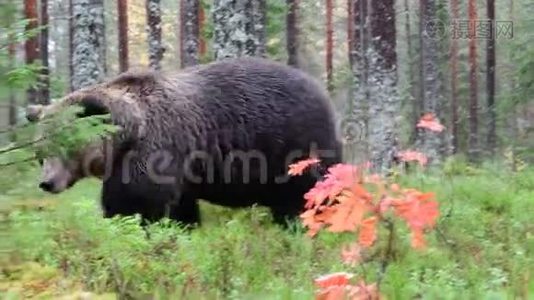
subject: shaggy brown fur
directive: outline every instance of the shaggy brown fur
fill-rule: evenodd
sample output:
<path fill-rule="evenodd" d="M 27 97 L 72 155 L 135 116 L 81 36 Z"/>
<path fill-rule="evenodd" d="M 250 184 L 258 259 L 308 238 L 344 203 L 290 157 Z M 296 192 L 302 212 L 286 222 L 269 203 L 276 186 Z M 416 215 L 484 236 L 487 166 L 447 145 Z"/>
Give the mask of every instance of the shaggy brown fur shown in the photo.
<path fill-rule="evenodd" d="M 314 80 L 302 72 L 280 64 L 261 59 L 246 58 L 218 62 L 186 69 L 178 73 L 126 73 L 108 82 L 72 93 L 58 104 L 33 111 L 30 119 L 37 119 L 66 105 L 83 105 L 85 115 L 110 113 L 114 123 L 123 128 L 111 142 L 112 150 L 105 160 L 110 167 L 103 183 L 102 202 L 105 216 L 140 214 L 147 220 L 157 220 L 164 216 L 189 224 L 199 222 L 197 198 L 218 204 L 233 207 L 242 207 L 257 203 L 271 208 L 276 221 L 281 222 L 287 217 L 294 217 L 303 208 L 303 194 L 311 188 L 318 178 L 310 172 L 302 176 L 278 181 L 287 171 L 288 163 L 310 156 L 310 147 L 316 147 L 325 167 L 340 161 L 341 155 L 328 95 Z M 159 177 L 166 176 L 166 180 L 154 179 L 153 172 Z M 330 155 L 320 152 L 325 150 L 331 151 Z"/>

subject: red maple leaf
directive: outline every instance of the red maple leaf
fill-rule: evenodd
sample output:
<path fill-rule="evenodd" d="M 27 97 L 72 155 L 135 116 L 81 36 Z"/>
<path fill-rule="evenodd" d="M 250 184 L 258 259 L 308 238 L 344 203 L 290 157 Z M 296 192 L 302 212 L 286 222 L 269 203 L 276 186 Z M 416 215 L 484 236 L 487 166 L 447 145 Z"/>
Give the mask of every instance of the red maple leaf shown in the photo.
<path fill-rule="evenodd" d="M 444 130 L 446 128 L 437 119 L 433 113 L 425 113 L 421 118 L 416 126 L 418 128 L 423 128 L 436 132 L 440 132 Z"/>
<path fill-rule="evenodd" d="M 321 276 L 315 279 L 314 282 L 317 287 L 321 289 L 324 289 L 335 286 L 346 286 L 348 285 L 350 280 L 354 275 L 350 273 L 342 272 L 336 272 L 338 273 L 334 273 Z"/>
<path fill-rule="evenodd" d="M 309 159 L 302 160 L 290 165 L 289 166 L 288 174 L 292 176 L 302 175 L 304 171 L 312 165 L 316 164 L 320 162 L 320 160 L 316 158 L 307 158 Z"/>
<path fill-rule="evenodd" d="M 402 200 L 397 200 L 392 204 L 395 209 L 395 213 L 400 217 L 406 221 L 412 232 L 412 246 L 415 248 L 420 248 L 424 247 L 425 243 L 423 236 L 423 230 L 427 228 L 433 228 L 439 216 L 438 204 L 434 199 L 434 193 L 424 193 L 414 190 L 406 190 L 405 193 L 406 198 Z"/>

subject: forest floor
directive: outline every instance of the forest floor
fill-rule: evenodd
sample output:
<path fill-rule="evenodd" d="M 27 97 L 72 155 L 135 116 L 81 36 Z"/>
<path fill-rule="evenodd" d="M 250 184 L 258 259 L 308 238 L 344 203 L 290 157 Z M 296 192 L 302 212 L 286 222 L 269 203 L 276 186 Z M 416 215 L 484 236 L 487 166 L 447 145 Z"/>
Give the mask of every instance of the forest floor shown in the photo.
<path fill-rule="evenodd" d="M 32 168 L 22 171 L 1 172 L 0 178 L 0 221 L 2 225 L 0 268 L 0 299 L 38 298 L 51 299 L 234 299 L 313 299 L 313 279 L 325 274 L 342 271 L 352 272 L 370 282 L 377 281 L 381 262 L 372 260 L 354 268 L 343 265 L 340 258 L 340 249 L 352 236 L 322 232 L 312 239 L 301 230 L 284 230 L 272 224 L 270 214 L 263 208 L 232 210 L 202 203 L 203 227 L 187 233 L 173 223 L 164 221 L 150 227 L 149 240 L 135 218 L 102 219 L 98 204 L 99 184 L 93 180 L 83 181 L 63 194 L 53 196 L 38 192 L 35 182 L 38 171 Z M 441 216 L 436 229 L 428 235 L 428 248 L 423 251 L 410 250 L 409 234 L 399 236 L 395 246 L 395 258 L 382 277 L 379 291 L 388 299 L 534 299 L 534 168 L 529 167 L 513 172 L 503 164 L 475 168 L 460 164 L 451 164 L 441 171 L 430 175 L 421 172 L 399 177 L 403 185 L 435 192 L 440 203 Z"/>

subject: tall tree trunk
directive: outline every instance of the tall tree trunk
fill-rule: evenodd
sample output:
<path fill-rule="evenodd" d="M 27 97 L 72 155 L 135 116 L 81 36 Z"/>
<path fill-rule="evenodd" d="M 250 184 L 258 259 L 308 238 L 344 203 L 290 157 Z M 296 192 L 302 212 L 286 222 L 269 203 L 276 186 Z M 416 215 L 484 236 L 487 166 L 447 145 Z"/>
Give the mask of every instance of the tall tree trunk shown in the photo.
<path fill-rule="evenodd" d="M 495 37 L 493 36 L 487 40 L 487 57 L 486 61 L 487 67 L 487 98 L 488 112 L 489 116 L 488 129 L 487 144 L 489 152 L 493 155 L 495 152 L 497 136 L 496 133 L 496 119 L 495 96 L 495 76 L 496 54 L 496 50 Z M 492 30 L 495 23 L 495 0 L 487 0 L 487 12 L 488 20 L 491 22 Z"/>
<path fill-rule="evenodd" d="M 459 142 L 458 143 L 459 133 L 458 127 L 459 125 L 459 115 L 458 92 L 458 38 L 453 35 L 451 39 L 450 56 L 451 82 L 451 123 L 452 145 L 452 150 L 454 154 L 458 152 Z M 458 21 L 459 19 L 459 0 L 451 0 L 451 4 L 452 16 L 453 20 Z"/>
<path fill-rule="evenodd" d="M 355 45 L 354 34 L 355 30 L 354 7 L 354 0 L 347 0 L 347 35 L 348 53 L 349 65 L 352 67 L 354 63 L 354 56 L 353 54 L 355 50 Z"/>
<path fill-rule="evenodd" d="M 477 51 L 476 28 L 475 23 L 477 20 L 477 15 L 476 0 L 469 0 L 468 4 L 469 28 L 469 73 L 469 86 L 470 90 L 469 95 L 469 121 L 468 150 L 469 156 L 471 161 L 476 161 L 479 153 L 478 144 L 478 92 L 477 73 L 478 69 L 477 56 Z"/>
<path fill-rule="evenodd" d="M 198 64 L 199 60 L 199 42 L 200 32 L 199 26 L 200 24 L 199 19 L 200 5 L 199 0 L 181 0 L 180 5 L 181 6 L 180 13 L 181 18 L 180 25 L 180 60 L 182 68 Z"/>
<path fill-rule="evenodd" d="M 199 40 L 200 38 L 199 45 L 199 59 L 201 59 L 206 55 L 207 51 L 207 43 L 204 35 L 205 25 L 206 21 L 205 10 L 201 2 L 199 6 Z"/>
<path fill-rule="evenodd" d="M 69 23 L 69 77 L 69 88 L 71 92 L 75 90 L 73 85 L 74 71 L 73 63 L 74 59 L 73 60 L 74 54 L 74 47 L 73 43 L 74 39 L 74 21 L 73 23 L 74 15 L 73 8 L 74 4 L 74 0 L 69 0 L 69 6 L 68 10 L 69 18 L 68 17 Z"/>
<path fill-rule="evenodd" d="M 439 70 L 439 63 L 438 59 L 439 45 L 434 32 L 429 31 L 430 27 L 426 27 L 431 24 L 435 24 L 436 16 L 436 5 L 435 0 L 420 0 L 421 20 L 420 19 L 421 58 L 420 65 L 421 69 L 422 86 L 421 91 L 422 106 L 421 113 L 433 113 L 440 120 L 442 102 L 441 87 L 441 80 Z M 439 134 L 425 129 L 418 130 L 416 145 L 428 156 L 431 164 L 437 164 L 441 161 L 440 152 L 442 141 Z"/>
<path fill-rule="evenodd" d="M 369 103 L 369 147 L 373 169 L 378 172 L 385 173 L 391 167 L 397 153 L 397 131 L 396 116 L 400 108 L 400 98 L 397 94 L 396 86 L 397 82 L 396 28 L 395 27 L 395 0 L 371 1 L 371 37 L 372 45 L 370 54 L 369 79 L 373 83 L 370 87 L 371 100 Z"/>
<path fill-rule="evenodd" d="M 351 10 L 348 14 L 353 16 L 347 21 L 353 23 L 347 28 L 353 27 L 351 39 L 351 46 L 349 50 L 349 60 L 351 69 L 352 79 L 351 94 L 346 117 L 342 126 L 342 134 L 345 142 L 346 150 L 346 159 L 354 163 L 360 163 L 368 160 L 368 142 L 367 138 L 368 118 L 368 104 L 370 99 L 367 81 L 368 75 L 368 62 L 367 58 L 369 34 L 368 25 L 368 0 L 349 0 Z"/>
<path fill-rule="evenodd" d="M 38 26 L 38 19 L 37 0 L 24 0 L 24 10 L 25 18 L 29 20 L 26 26 L 26 31 L 35 30 Z M 39 48 L 38 37 L 34 36 L 25 40 L 25 60 L 26 64 L 31 64 L 35 62 L 39 57 Z M 27 99 L 28 103 L 34 104 L 38 102 L 38 95 L 36 89 L 32 87 L 28 89 L 27 94 Z"/>
<path fill-rule="evenodd" d="M 333 89 L 333 32 L 334 34 L 333 25 L 333 0 L 326 0 L 326 76 L 327 86 L 330 91 L 334 90 Z"/>
<path fill-rule="evenodd" d="M 146 5 L 148 37 L 149 55 L 149 65 L 152 69 L 157 70 L 161 70 L 161 65 L 160 63 L 163 57 L 164 50 L 161 39 L 162 30 L 161 23 L 161 9 L 160 0 L 146 0 Z"/>
<path fill-rule="evenodd" d="M 261 49 L 265 47 L 258 44 L 262 42 L 262 37 L 258 38 L 258 32 L 257 23 L 261 24 L 262 20 L 257 20 L 259 5 L 253 5 L 254 0 L 214 0 L 212 8 L 212 13 L 214 28 L 213 43 L 213 47 L 216 60 L 235 57 L 246 56 L 256 56 L 261 55 Z"/>
<path fill-rule="evenodd" d="M 72 59 L 70 63 L 73 67 L 72 84 L 73 91 L 81 88 L 101 82 L 105 75 L 105 50 L 104 35 L 105 29 L 103 0 L 72 0 L 72 39 L 71 43 L 72 49 Z"/>
<path fill-rule="evenodd" d="M 288 56 L 288 65 L 299 67 L 299 58 L 298 54 L 299 48 L 299 40 L 298 17 L 298 10 L 299 0 L 286 0 L 287 9 L 286 22 L 286 44 Z"/>
<path fill-rule="evenodd" d="M 415 62 L 412 42 L 411 15 L 410 17 L 411 12 L 409 2 L 409 0 L 404 0 L 405 24 L 405 30 L 407 46 L 406 52 L 408 59 L 408 80 L 410 95 L 409 93 L 410 100 L 409 102 L 411 107 L 412 115 L 411 117 L 414 130 L 411 131 L 410 136 L 410 142 L 414 143 L 416 139 L 416 132 L 415 127 L 421 114 L 420 108 L 421 108 L 420 100 L 417 93 L 415 78 L 414 62 Z"/>
<path fill-rule="evenodd" d="M 257 56 L 266 57 L 266 45 L 267 35 L 266 31 L 267 19 L 267 7 L 266 0 L 253 0 L 252 3 L 253 7 L 253 11 L 254 29 L 257 42 L 257 46 L 256 53 Z"/>
<path fill-rule="evenodd" d="M 39 103 L 44 104 L 50 104 L 50 91 L 49 68 L 49 57 L 48 44 L 49 32 L 48 27 L 49 23 L 48 4 L 48 0 L 41 0 L 41 20 L 40 24 L 42 26 L 40 34 L 40 54 L 42 65 L 41 75 L 40 82 L 41 85 L 39 91 Z"/>
<path fill-rule="evenodd" d="M 129 67 L 129 61 L 128 38 L 128 0 L 118 0 L 117 4 L 118 14 L 118 41 L 119 45 L 118 49 L 119 61 L 119 70 L 121 73 L 127 71 Z"/>

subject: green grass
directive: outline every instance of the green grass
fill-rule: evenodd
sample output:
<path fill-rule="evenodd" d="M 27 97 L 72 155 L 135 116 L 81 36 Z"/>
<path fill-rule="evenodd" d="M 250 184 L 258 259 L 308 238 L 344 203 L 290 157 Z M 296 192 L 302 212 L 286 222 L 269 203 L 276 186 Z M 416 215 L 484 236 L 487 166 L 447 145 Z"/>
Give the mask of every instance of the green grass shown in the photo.
<path fill-rule="evenodd" d="M 352 269 L 340 263 L 340 247 L 351 239 L 350 235 L 321 234 L 312 240 L 301 232 L 287 231 L 272 225 L 269 213 L 261 208 L 231 210 L 203 203 L 202 210 L 204 225 L 188 233 L 171 222 L 163 221 L 148 228 L 152 237 L 147 239 L 136 218 L 102 219 L 98 204 L 99 184 L 95 181 L 82 182 L 69 191 L 54 197 L 38 192 L 33 181 L 38 174 L 30 169 L 0 176 L 0 189 L 7 191 L 0 197 L 0 220 L 2 224 L 2 256 L 0 260 L 0 294 L 9 299 L 36 297 L 55 299 L 61 296 L 74 297 L 88 292 L 96 299 L 134 298 L 183 299 L 313 299 L 313 278 L 330 272 L 347 271 L 355 273 L 372 283 L 378 278 L 379 262 L 373 261 Z M 430 175 L 420 173 L 402 177 L 403 185 L 436 192 L 442 214 L 436 231 L 428 234 L 429 246 L 425 252 L 410 250 L 408 236 L 404 227 L 395 244 L 395 259 L 388 267 L 379 288 L 388 299 L 528 299 L 534 295 L 534 168 L 528 168 L 514 174 L 502 166 L 492 165 L 478 169 L 455 167 L 455 171 Z"/>

